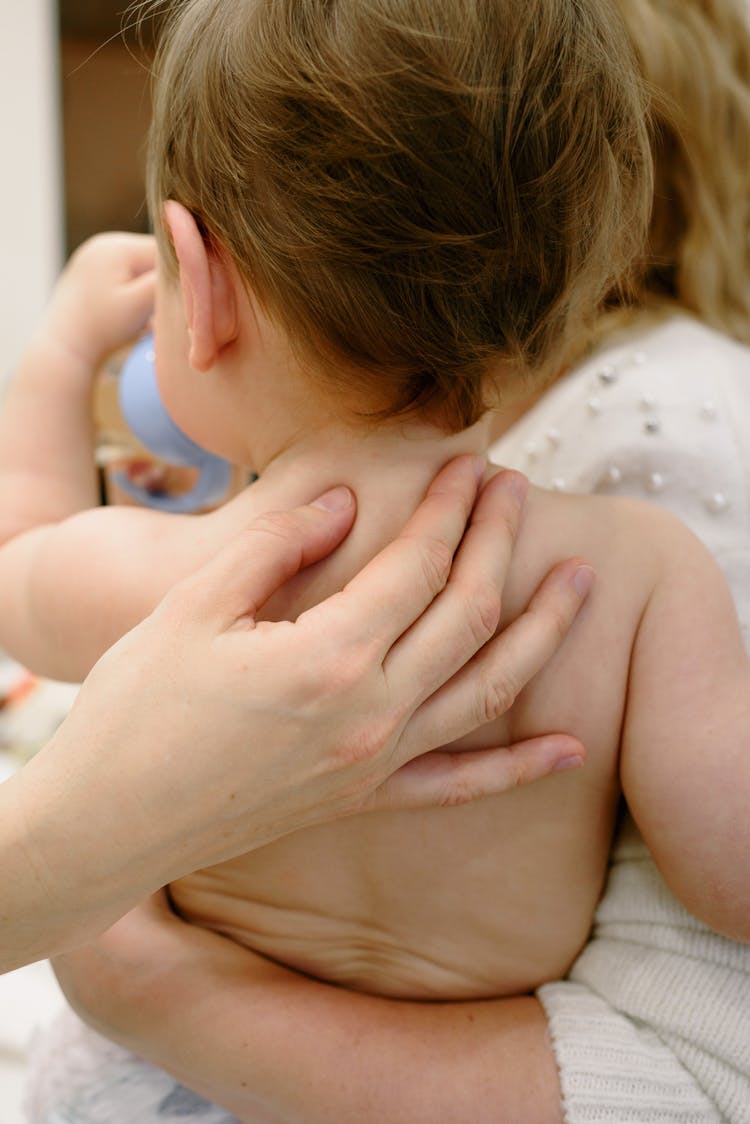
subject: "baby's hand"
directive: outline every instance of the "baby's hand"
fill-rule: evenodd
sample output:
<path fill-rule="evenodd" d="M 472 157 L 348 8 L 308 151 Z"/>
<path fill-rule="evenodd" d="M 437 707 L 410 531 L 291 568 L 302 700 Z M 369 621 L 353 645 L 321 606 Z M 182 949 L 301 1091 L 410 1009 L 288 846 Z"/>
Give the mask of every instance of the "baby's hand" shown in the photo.
<path fill-rule="evenodd" d="M 156 245 L 153 236 L 125 233 L 104 233 L 89 239 L 74 253 L 59 280 L 42 324 L 42 333 L 47 340 L 63 348 L 75 359 L 95 370 L 109 354 L 133 340 L 146 326 L 153 311 L 155 290 Z"/>

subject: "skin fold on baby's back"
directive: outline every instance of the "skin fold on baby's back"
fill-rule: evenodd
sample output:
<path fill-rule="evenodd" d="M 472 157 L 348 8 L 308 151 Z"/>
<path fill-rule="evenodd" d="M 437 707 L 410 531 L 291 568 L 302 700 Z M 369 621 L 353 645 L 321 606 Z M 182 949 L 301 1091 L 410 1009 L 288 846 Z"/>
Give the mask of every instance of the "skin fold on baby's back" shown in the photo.
<path fill-rule="evenodd" d="M 255 852 L 181 880 L 170 887 L 174 906 L 186 919 L 222 932 L 253 950 L 314 977 L 373 994 L 414 999 L 463 999 L 523 993 L 565 972 L 585 942 L 603 883 L 619 795 L 618 749 L 633 638 L 653 583 L 653 571 L 635 548 L 637 508 L 625 502 L 535 492 L 529 499 L 505 595 L 502 624 L 520 612 L 552 562 L 576 554 L 589 559 L 598 574 L 594 591 L 561 650 L 503 718 L 459 743 L 459 749 L 504 744 L 540 733 L 566 730 L 580 738 L 588 751 L 585 767 L 466 806 L 418 811 L 372 813 L 302 831 Z"/>

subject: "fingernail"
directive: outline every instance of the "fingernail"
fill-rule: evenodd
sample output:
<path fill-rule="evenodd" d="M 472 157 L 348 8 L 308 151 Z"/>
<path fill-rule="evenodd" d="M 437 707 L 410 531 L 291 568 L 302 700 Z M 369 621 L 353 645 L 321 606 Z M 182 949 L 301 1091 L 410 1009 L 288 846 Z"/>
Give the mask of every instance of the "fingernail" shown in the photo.
<path fill-rule="evenodd" d="M 556 763 L 553 769 L 553 772 L 567 771 L 579 768 L 583 765 L 583 758 L 577 754 L 573 756 L 568 756 L 561 759 Z"/>
<path fill-rule="evenodd" d="M 578 594 L 582 597 L 586 596 L 589 592 L 592 586 L 594 579 L 594 570 L 589 566 L 582 566 L 577 569 L 573 578 L 573 584 Z"/>
<path fill-rule="evenodd" d="M 311 505 L 331 512 L 344 510 L 352 505 L 353 501 L 353 495 L 350 489 L 344 486 L 338 486 L 331 489 L 313 501 Z"/>

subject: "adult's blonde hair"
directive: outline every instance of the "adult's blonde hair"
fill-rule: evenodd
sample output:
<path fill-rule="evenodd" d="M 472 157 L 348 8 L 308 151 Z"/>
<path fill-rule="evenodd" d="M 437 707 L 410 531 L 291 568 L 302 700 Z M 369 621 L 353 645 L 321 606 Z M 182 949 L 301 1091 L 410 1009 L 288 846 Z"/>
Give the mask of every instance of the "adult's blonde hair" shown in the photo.
<path fill-rule="evenodd" d="M 652 194 L 644 92 L 615 0 L 185 0 L 175 5 L 158 53 L 149 160 L 149 198 L 156 220 L 165 199 L 175 198 L 193 213 L 207 238 L 221 245 L 315 372 L 346 379 L 343 385 L 384 415 L 421 413 L 452 431 L 473 423 L 485 410 L 493 372 L 553 377 L 566 348 L 642 247 Z"/>
<path fill-rule="evenodd" d="M 750 41 L 748 0 L 617 0 L 650 91 L 655 175 L 655 199 L 646 258 L 635 276 L 631 299 L 642 308 L 676 303 L 717 328 L 750 343 Z"/>

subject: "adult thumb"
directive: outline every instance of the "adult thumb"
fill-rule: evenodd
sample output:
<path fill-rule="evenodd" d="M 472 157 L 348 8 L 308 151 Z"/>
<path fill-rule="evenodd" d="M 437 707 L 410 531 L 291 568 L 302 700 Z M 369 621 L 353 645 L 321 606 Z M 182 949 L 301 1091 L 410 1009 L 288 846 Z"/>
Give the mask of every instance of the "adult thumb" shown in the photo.
<path fill-rule="evenodd" d="M 243 617 L 254 617 L 267 600 L 286 582 L 301 570 L 327 556 L 342 542 L 352 527 L 356 512 L 355 497 L 348 488 L 340 487 L 331 490 L 309 504 L 287 511 L 265 513 L 257 518 L 222 549 L 211 561 L 175 587 L 173 595 L 187 599 L 191 615 L 210 619 L 224 631 Z"/>

